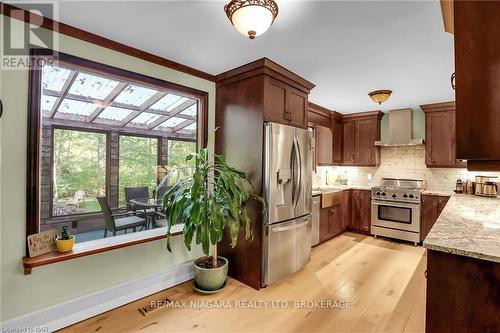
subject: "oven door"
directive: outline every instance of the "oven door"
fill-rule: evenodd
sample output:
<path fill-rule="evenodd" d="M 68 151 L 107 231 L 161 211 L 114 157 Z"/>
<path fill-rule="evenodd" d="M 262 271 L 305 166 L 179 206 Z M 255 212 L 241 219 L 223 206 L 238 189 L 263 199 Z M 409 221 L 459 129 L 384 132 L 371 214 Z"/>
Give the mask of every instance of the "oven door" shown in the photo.
<path fill-rule="evenodd" d="M 394 229 L 415 232 L 420 232 L 420 205 L 408 203 L 390 202 L 378 200 L 372 200 L 372 211 L 371 213 L 372 225 Z"/>

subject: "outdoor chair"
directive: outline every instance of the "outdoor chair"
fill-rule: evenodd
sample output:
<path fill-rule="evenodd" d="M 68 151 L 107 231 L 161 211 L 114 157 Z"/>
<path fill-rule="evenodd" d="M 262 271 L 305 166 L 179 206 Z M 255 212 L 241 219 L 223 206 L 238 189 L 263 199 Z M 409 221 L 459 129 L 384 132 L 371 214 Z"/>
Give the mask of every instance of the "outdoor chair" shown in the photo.
<path fill-rule="evenodd" d="M 138 216 L 128 216 L 120 218 L 115 218 L 118 216 L 122 216 L 125 214 L 113 214 L 105 197 L 97 197 L 98 202 L 101 207 L 102 212 L 104 216 L 105 227 L 104 232 L 104 236 L 106 239 L 108 231 L 112 232 L 113 236 L 116 236 L 117 231 L 125 230 L 126 234 L 128 229 L 132 229 L 135 233 L 137 227 L 146 229 L 147 223 L 145 219 Z"/>
<path fill-rule="evenodd" d="M 66 205 L 72 205 L 76 207 L 78 210 L 80 203 L 80 201 L 84 202 L 84 198 L 86 193 L 82 190 L 79 190 L 75 192 L 73 199 L 69 199 L 66 201 Z"/>

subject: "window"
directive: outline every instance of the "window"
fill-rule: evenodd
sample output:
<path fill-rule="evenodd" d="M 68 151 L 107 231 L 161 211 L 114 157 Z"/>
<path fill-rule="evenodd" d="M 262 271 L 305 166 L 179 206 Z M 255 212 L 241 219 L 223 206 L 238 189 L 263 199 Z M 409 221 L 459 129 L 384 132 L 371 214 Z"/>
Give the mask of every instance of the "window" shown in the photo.
<path fill-rule="evenodd" d="M 126 206 L 124 188 L 127 187 L 147 187 L 151 194 L 156 190 L 157 182 L 157 167 L 159 163 L 158 158 L 158 138 L 127 136 L 121 135 L 119 143 L 119 206 L 122 207 Z"/>
<path fill-rule="evenodd" d="M 108 230 L 107 236 L 112 238 L 113 232 L 105 221 L 101 204 L 107 203 L 114 214 L 134 214 L 144 219 L 144 226 L 137 228 L 137 232 L 162 226 L 154 223 L 152 216 L 141 215 L 141 211 L 130 210 L 132 205 L 125 205 L 125 187 L 145 187 L 151 199 L 158 190 L 166 170 L 173 166 L 180 166 L 184 175 L 192 173 L 191 165 L 185 162 L 185 156 L 206 143 L 206 133 L 207 93 L 60 53 L 58 62 L 30 72 L 30 113 L 28 119 L 29 136 L 28 141 L 28 182 L 31 188 L 28 192 L 27 225 L 27 234 L 68 226 L 78 242 L 82 242 L 104 237 L 104 230 Z M 116 235 L 135 230 L 117 230 Z M 99 204 L 98 197 L 104 197 L 104 201 Z M 160 204 L 155 210 L 162 209 Z"/>
<path fill-rule="evenodd" d="M 168 140 L 168 165 L 171 169 L 169 170 L 176 169 L 177 171 L 171 173 L 171 175 L 168 179 L 167 185 L 170 186 L 174 184 L 179 178 L 194 173 L 194 160 L 186 161 L 185 158 L 188 155 L 196 152 L 196 142 L 185 141 L 175 140 Z"/>
<path fill-rule="evenodd" d="M 99 212 L 100 208 L 95 198 L 99 196 L 105 196 L 106 174 L 106 134 L 90 132 L 60 129 L 53 129 L 53 162 L 52 216 L 70 215 L 93 212 Z"/>

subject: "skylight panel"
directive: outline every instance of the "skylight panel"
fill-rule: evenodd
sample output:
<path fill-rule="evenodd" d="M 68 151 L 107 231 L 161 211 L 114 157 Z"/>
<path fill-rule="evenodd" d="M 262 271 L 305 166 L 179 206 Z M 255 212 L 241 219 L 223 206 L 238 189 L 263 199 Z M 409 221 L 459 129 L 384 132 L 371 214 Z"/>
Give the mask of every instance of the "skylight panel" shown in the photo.
<path fill-rule="evenodd" d="M 98 117 L 98 118 L 116 121 L 121 121 L 125 119 L 132 111 L 132 110 L 125 109 L 111 106 L 108 106 Z"/>
<path fill-rule="evenodd" d="M 180 113 L 183 115 L 195 117 L 197 114 L 197 103 L 195 103 Z"/>
<path fill-rule="evenodd" d="M 60 67 L 47 65 L 43 67 L 42 74 L 42 88 L 54 91 L 61 92 L 62 89 L 71 72 L 70 70 Z"/>
<path fill-rule="evenodd" d="M 161 116 L 156 114 L 145 112 L 142 113 L 131 121 L 131 123 L 143 125 L 148 125 L 160 118 Z"/>
<path fill-rule="evenodd" d="M 69 93 L 71 94 L 83 96 L 101 100 L 104 100 L 118 84 L 119 82 L 117 81 L 89 74 L 83 73 L 79 73 L 77 77 L 71 86 Z"/>
<path fill-rule="evenodd" d="M 196 131 L 197 127 L 197 124 L 195 123 L 193 123 L 181 129 L 183 130 L 192 131 Z"/>
<path fill-rule="evenodd" d="M 190 99 L 188 98 L 183 97 L 181 98 L 169 106 L 167 107 L 166 111 L 170 112 L 171 111 L 180 105 Z"/>
<path fill-rule="evenodd" d="M 41 108 L 42 112 L 46 113 L 51 111 L 55 103 L 57 98 L 52 96 L 42 95 L 41 102 Z"/>
<path fill-rule="evenodd" d="M 170 118 L 161 124 L 160 123 L 159 127 L 164 128 L 172 128 L 178 125 L 184 121 L 186 120 L 181 118 L 175 117 L 171 117 L 173 118 Z"/>
<path fill-rule="evenodd" d="M 64 99 L 58 109 L 57 112 L 68 114 L 71 114 L 83 116 L 89 116 L 97 107 L 95 104 L 78 101 L 69 99 Z"/>
<path fill-rule="evenodd" d="M 137 107 L 141 105 L 154 94 L 158 92 L 155 90 L 131 84 L 115 98 L 115 102 L 128 105 L 132 105 Z"/>
<path fill-rule="evenodd" d="M 164 111 L 173 104 L 177 102 L 182 99 L 183 99 L 183 97 L 175 94 L 169 93 L 163 97 L 149 108 L 155 110 Z"/>

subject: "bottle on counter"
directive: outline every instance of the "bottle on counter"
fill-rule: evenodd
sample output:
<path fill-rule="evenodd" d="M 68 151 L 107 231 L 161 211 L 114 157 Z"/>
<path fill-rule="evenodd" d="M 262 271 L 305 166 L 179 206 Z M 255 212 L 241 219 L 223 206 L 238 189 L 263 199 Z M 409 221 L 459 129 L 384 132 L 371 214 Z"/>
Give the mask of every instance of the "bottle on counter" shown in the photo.
<path fill-rule="evenodd" d="M 474 182 L 472 180 L 468 179 L 466 183 L 466 194 L 469 195 L 473 195 L 475 192 L 474 186 Z"/>
<path fill-rule="evenodd" d="M 464 193 L 464 183 L 459 177 L 456 182 L 456 186 L 455 193 L 459 194 Z"/>

